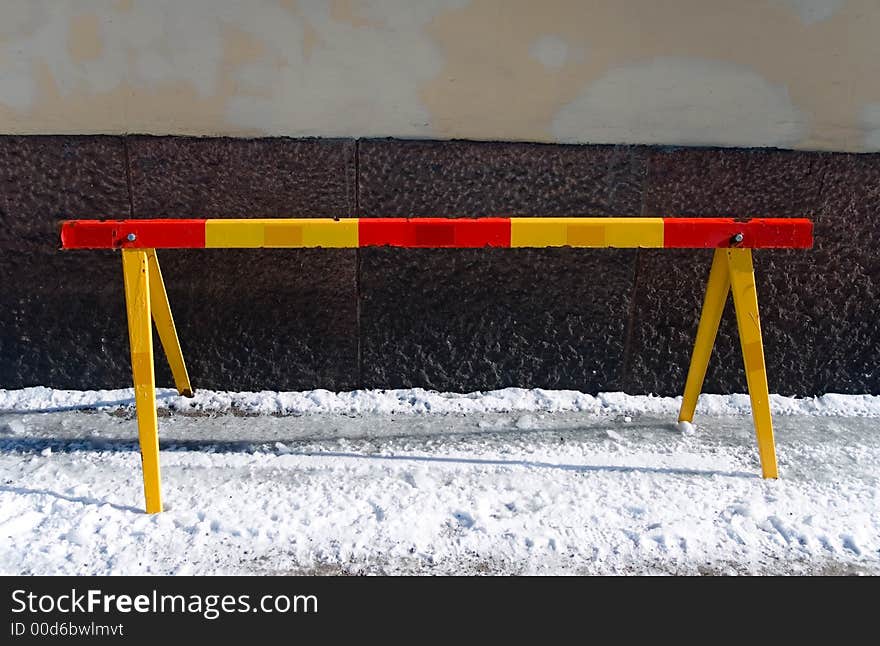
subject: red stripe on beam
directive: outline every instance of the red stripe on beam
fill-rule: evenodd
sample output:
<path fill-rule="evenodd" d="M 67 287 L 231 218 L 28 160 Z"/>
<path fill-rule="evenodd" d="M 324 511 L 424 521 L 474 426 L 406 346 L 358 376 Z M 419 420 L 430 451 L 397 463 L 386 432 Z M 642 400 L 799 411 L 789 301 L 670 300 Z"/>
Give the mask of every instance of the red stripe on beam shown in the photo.
<path fill-rule="evenodd" d="M 758 218 L 747 220 L 738 220 L 731 218 L 664 218 L 664 248 L 720 248 L 733 246 L 748 248 L 809 248 L 813 246 L 812 223 L 809 219 L 786 218 L 770 219 Z M 740 232 L 743 236 L 741 243 L 735 243 L 733 239 Z"/>
<path fill-rule="evenodd" d="M 359 246 L 384 246 L 434 248 L 443 247 L 457 248 L 478 247 L 510 247 L 511 227 L 509 218 L 360 218 L 359 222 Z"/>
<path fill-rule="evenodd" d="M 87 248 L 205 248 L 205 219 L 169 219 L 167 220 L 115 220 L 111 221 L 85 220 L 68 221 L 63 223 L 61 233 L 62 249 Z M 129 240 L 130 234 L 134 234 L 134 240 Z"/>

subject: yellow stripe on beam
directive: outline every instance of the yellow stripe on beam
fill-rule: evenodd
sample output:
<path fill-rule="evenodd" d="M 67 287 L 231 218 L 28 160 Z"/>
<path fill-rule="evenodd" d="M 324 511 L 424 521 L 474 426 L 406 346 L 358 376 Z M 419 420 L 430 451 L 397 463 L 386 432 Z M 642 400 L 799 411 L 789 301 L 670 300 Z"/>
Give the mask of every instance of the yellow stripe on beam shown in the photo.
<path fill-rule="evenodd" d="M 331 248 L 349 248 L 358 246 L 358 218 L 350 218 L 339 220 L 327 218 L 303 219 L 237 219 L 207 220 L 205 226 L 205 247 L 210 248 L 253 248 L 257 247 L 280 248 L 320 247 Z"/>
<path fill-rule="evenodd" d="M 664 226 L 662 218 L 600 218 L 529 218 L 513 217 L 511 221 L 511 247 L 556 247 L 560 246 L 583 247 L 619 247 L 626 248 L 637 247 L 654 248 L 663 247 L 663 238 Z"/>

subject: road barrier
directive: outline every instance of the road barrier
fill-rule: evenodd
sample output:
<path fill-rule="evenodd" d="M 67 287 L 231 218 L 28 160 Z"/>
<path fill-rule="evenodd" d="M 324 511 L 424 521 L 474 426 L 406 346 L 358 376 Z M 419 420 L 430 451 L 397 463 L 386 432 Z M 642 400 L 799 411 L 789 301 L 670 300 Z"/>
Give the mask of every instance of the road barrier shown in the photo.
<path fill-rule="evenodd" d="M 135 395 L 147 513 L 162 511 L 157 416 L 151 319 L 155 324 L 179 394 L 193 396 L 156 253 L 159 248 L 352 248 L 378 246 L 429 248 L 529 247 L 624 248 L 715 248 L 678 421 L 692 421 L 728 293 L 732 292 L 763 477 L 778 478 L 767 381 L 751 249 L 762 248 L 808 248 L 812 246 L 812 223 L 805 219 L 777 219 L 597 217 L 398 218 L 73 220 L 61 223 L 62 249 L 121 249 Z"/>

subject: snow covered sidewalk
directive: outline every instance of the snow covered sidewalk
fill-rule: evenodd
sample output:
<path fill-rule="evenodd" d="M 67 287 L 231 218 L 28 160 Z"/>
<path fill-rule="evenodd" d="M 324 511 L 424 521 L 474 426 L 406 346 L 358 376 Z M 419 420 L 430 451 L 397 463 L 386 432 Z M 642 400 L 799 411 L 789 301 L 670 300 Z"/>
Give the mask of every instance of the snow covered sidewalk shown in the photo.
<path fill-rule="evenodd" d="M 880 573 L 880 398 L 832 396 L 807 401 L 773 397 L 781 480 L 761 481 L 747 397 L 706 397 L 695 433 L 683 434 L 675 426 L 676 399 L 515 390 L 477 395 L 447 395 L 415 390 L 380 393 L 202 393 L 195 403 L 163 391 L 160 431 L 165 514 L 144 515 L 140 466 L 130 391 L 77 392 L 30 389 L 0 392 L 0 570 L 4 574 L 275 573 L 512 573 L 582 574 L 591 573 Z"/>

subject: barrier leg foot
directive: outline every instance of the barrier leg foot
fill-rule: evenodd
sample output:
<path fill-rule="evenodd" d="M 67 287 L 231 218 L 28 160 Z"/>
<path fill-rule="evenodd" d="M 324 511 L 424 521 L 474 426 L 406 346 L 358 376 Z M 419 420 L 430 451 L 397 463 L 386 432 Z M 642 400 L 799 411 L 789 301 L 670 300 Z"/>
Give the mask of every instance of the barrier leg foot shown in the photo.
<path fill-rule="evenodd" d="M 730 248 L 725 250 L 727 258 L 737 322 L 759 451 L 764 478 L 777 478 L 778 474 L 772 424 L 769 403 L 769 393 L 759 316 L 751 249 Z"/>
<path fill-rule="evenodd" d="M 681 421 L 692 422 L 697 402 L 704 380 L 709 361 L 730 287 L 730 283 L 727 256 L 724 249 L 717 249 L 714 255 L 708 281 L 702 310 L 678 419 Z"/>
<path fill-rule="evenodd" d="M 187 397 L 192 397 L 193 393 L 180 345 L 156 253 L 154 249 L 146 249 L 149 272 L 149 293 L 152 316 L 165 354 L 170 366 L 176 387 L 180 395 Z"/>
<path fill-rule="evenodd" d="M 150 301 L 150 274 L 148 258 L 148 251 L 139 249 L 122 249 L 124 281 L 133 376 L 146 505 L 146 513 L 157 513 L 162 511 L 160 479 L 158 435 Z"/>

